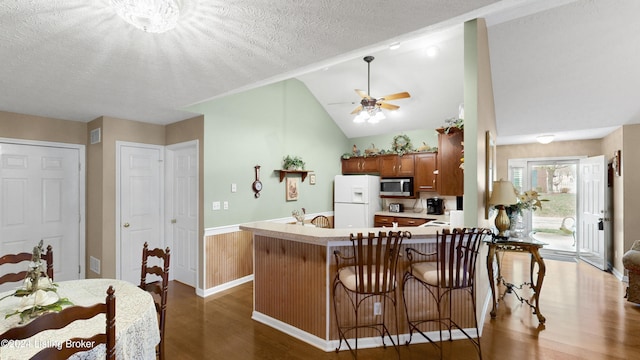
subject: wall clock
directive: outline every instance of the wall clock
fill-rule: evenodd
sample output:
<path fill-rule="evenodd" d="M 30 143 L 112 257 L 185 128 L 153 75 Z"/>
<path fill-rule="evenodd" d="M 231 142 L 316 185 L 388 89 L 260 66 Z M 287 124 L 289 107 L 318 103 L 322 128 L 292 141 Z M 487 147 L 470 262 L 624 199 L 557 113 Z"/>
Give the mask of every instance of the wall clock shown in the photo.
<path fill-rule="evenodd" d="M 261 191 L 263 187 L 261 182 L 259 179 L 259 173 L 260 167 L 261 166 L 257 165 L 253 168 L 255 168 L 255 180 L 252 185 L 253 190 L 255 193 L 255 198 L 259 198 L 260 196 L 260 191 Z"/>

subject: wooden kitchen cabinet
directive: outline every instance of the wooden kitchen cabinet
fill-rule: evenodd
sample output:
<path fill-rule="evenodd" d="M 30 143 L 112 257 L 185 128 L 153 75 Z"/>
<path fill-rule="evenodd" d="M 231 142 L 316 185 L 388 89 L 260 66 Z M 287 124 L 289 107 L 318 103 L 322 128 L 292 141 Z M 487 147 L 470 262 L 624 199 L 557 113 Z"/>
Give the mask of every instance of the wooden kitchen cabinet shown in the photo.
<path fill-rule="evenodd" d="M 414 193 L 432 191 L 436 191 L 436 175 L 435 173 L 437 169 L 437 153 L 421 153 L 413 155 L 415 160 Z"/>
<path fill-rule="evenodd" d="M 388 227 L 392 227 L 394 222 L 398 223 L 398 226 L 403 226 L 407 227 L 414 226 L 418 226 L 423 224 L 429 221 L 429 219 L 419 218 L 414 218 L 397 216 L 397 217 L 392 216 L 380 215 L 374 215 L 374 227 L 380 227 L 384 226 Z"/>
<path fill-rule="evenodd" d="M 379 165 L 379 171 L 381 177 L 404 177 L 402 176 L 413 177 L 414 175 L 414 154 L 405 154 L 401 156 L 397 155 L 386 155 L 380 156 Z"/>
<path fill-rule="evenodd" d="M 348 159 L 342 159 L 342 174 L 366 174 L 377 173 L 379 172 L 378 165 L 378 157 L 373 157 L 352 157 Z"/>
<path fill-rule="evenodd" d="M 395 223 L 395 217 L 392 216 L 376 215 L 374 217 L 374 227 L 381 227 L 385 226 L 388 227 L 392 227 L 394 221 Z"/>
<path fill-rule="evenodd" d="M 398 223 L 398 226 L 419 226 L 429 221 L 427 219 L 419 218 L 396 217 L 396 221 L 394 221 Z"/>
<path fill-rule="evenodd" d="M 464 192 L 464 172 L 460 167 L 463 154 L 463 146 L 464 132 L 456 128 L 452 128 L 449 133 L 445 133 L 443 128 L 437 129 L 438 133 L 438 147 L 437 164 L 438 172 L 436 176 L 436 189 L 439 195 L 462 196 Z"/>

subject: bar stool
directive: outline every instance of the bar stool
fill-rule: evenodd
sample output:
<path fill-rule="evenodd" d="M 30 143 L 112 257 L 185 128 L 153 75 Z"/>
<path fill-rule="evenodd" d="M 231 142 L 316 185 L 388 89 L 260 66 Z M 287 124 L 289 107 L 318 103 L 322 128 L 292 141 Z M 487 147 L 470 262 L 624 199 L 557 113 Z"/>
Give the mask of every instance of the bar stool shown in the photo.
<path fill-rule="evenodd" d="M 354 357 L 357 358 L 358 340 L 358 330 L 362 328 L 374 329 L 381 337 L 383 345 L 386 349 L 385 335 L 390 339 L 399 356 L 397 345 L 399 343 L 398 330 L 396 287 L 397 287 L 396 277 L 398 257 L 403 239 L 412 237 L 409 232 L 395 232 L 391 231 L 387 233 L 381 232 L 377 235 L 370 233 L 365 237 L 361 232 L 355 236 L 351 233 L 351 254 L 343 254 L 338 250 L 334 251 L 337 269 L 333 284 L 333 301 L 339 337 L 339 344 L 335 351 L 339 351 L 343 340 Z M 393 315 L 395 319 L 396 341 L 392 337 L 386 323 L 387 317 L 386 310 L 389 305 L 393 306 Z M 349 299 L 343 303 L 350 305 L 347 310 L 353 311 L 353 315 L 342 312 L 338 302 L 340 297 Z M 355 351 L 347 340 L 347 336 L 353 330 L 355 334 Z M 346 319 L 341 320 L 341 313 Z"/>
<path fill-rule="evenodd" d="M 406 249 L 409 266 L 403 277 L 403 299 L 409 327 L 409 338 L 407 345 L 411 342 L 413 333 L 418 332 L 438 349 L 442 360 L 442 346 L 438 344 L 425 333 L 425 324 L 435 321 L 438 325 L 439 342 L 443 341 L 442 328 L 443 324 L 449 332 L 449 340 L 452 340 L 451 332 L 453 328 L 459 329 L 474 345 L 480 358 L 482 357 L 478 327 L 475 296 L 475 280 L 476 262 L 480 244 L 485 236 L 491 234 L 490 229 L 477 229 L 454 229 L 452 233 L 447 229 L 437 233 L 436 251 L 431 253 L 424 253 L 412 248 Z M 458 291 L 470 296 L 470 303 L 473 309 L 473 319 L 476 330 L 477 340 L 465 331 L 463 327 L 452 317 L 453 299 L 453 293 Z M 416 299 L 407 294 L 407 290 L 412 283 L 422 286 L 435 302 L 437 307 L 436 316 L 431 316 L 427 310 L 419 312 L 420 316 L 413 316 L 408 299 Z"/>

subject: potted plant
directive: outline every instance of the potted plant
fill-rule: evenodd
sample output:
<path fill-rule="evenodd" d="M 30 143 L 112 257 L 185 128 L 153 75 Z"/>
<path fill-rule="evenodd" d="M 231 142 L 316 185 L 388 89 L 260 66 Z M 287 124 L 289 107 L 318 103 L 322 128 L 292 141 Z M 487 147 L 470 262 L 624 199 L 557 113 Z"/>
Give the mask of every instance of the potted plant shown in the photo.
<path fill-rule="evenodd" d="M 287 155 L 287 156 L 283 158 L 283 169 L 286 170 L 304 170 L 305 166 L 305 163 L 300 157 L 296 156 L 291 156 Z"/>

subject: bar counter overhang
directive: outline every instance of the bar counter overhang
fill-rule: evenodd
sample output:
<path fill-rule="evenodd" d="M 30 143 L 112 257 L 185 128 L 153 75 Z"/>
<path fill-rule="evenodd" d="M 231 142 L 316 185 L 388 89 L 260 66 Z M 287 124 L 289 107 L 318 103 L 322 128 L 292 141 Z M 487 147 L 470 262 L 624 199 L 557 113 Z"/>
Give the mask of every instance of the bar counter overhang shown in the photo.
<path fill-rule="evenodd" d="M 336 270 L 333 252 L 339 250 L 347 253 L 351 251 L 350 234 L 388 232 L 391 228 L 331 229 L 271 222 L 255 222 L 241 225 L 240 230 L 253 232 L 254 280 L 254 300 L 253 319 L 279 330 L 325 351 L 334 351 L 339 343 L 332 298 L 332 285 Z M 476 302 L 478 309 L 480 332 L 490 301 L 490 297 L 486 272 L 486 247 L 481 245 L 481 252 L 478 257 Z M 405 239 L 402 246 L 402 255 L 407 246 L 426 252 L 435 251 L 436 234 L 443 228 L 435 227 L 399 227 L 398 230 L 408 231 L 412 234 L 411 239 Z M 406 256 L 399 259 L 397 279 L 397 304 L 400 344 L 404 344 L 409 338 L 401 287 L 402 277 L 406 268 Z M 454 299 L 454 304 L 451 310 L 459 316 L 467 332 L 475 334 L 472 312 L 466 304 L 467 298 Z M 409 305 L 408 313 L 431 311 L 437 311 L 433 304 L 425 302 L 426 296 L 413 289 L 407 289 Z M 382 347 L 382 341 L 375 331 L 369 331 L 359 330 L 358 348 Z M 427 328 L 427 334 L 434 339 L 438 339 L 437 327 Z M 348 310 L 338 306 L 341 318 L 353 316 Z M 412 343 L 427 342 L 424 338 L 414 333 Z M 454 340 L 464 337 L 454 330 L 451 335 Z M 391 316 L 386 321 L 395 322 Z"/>

